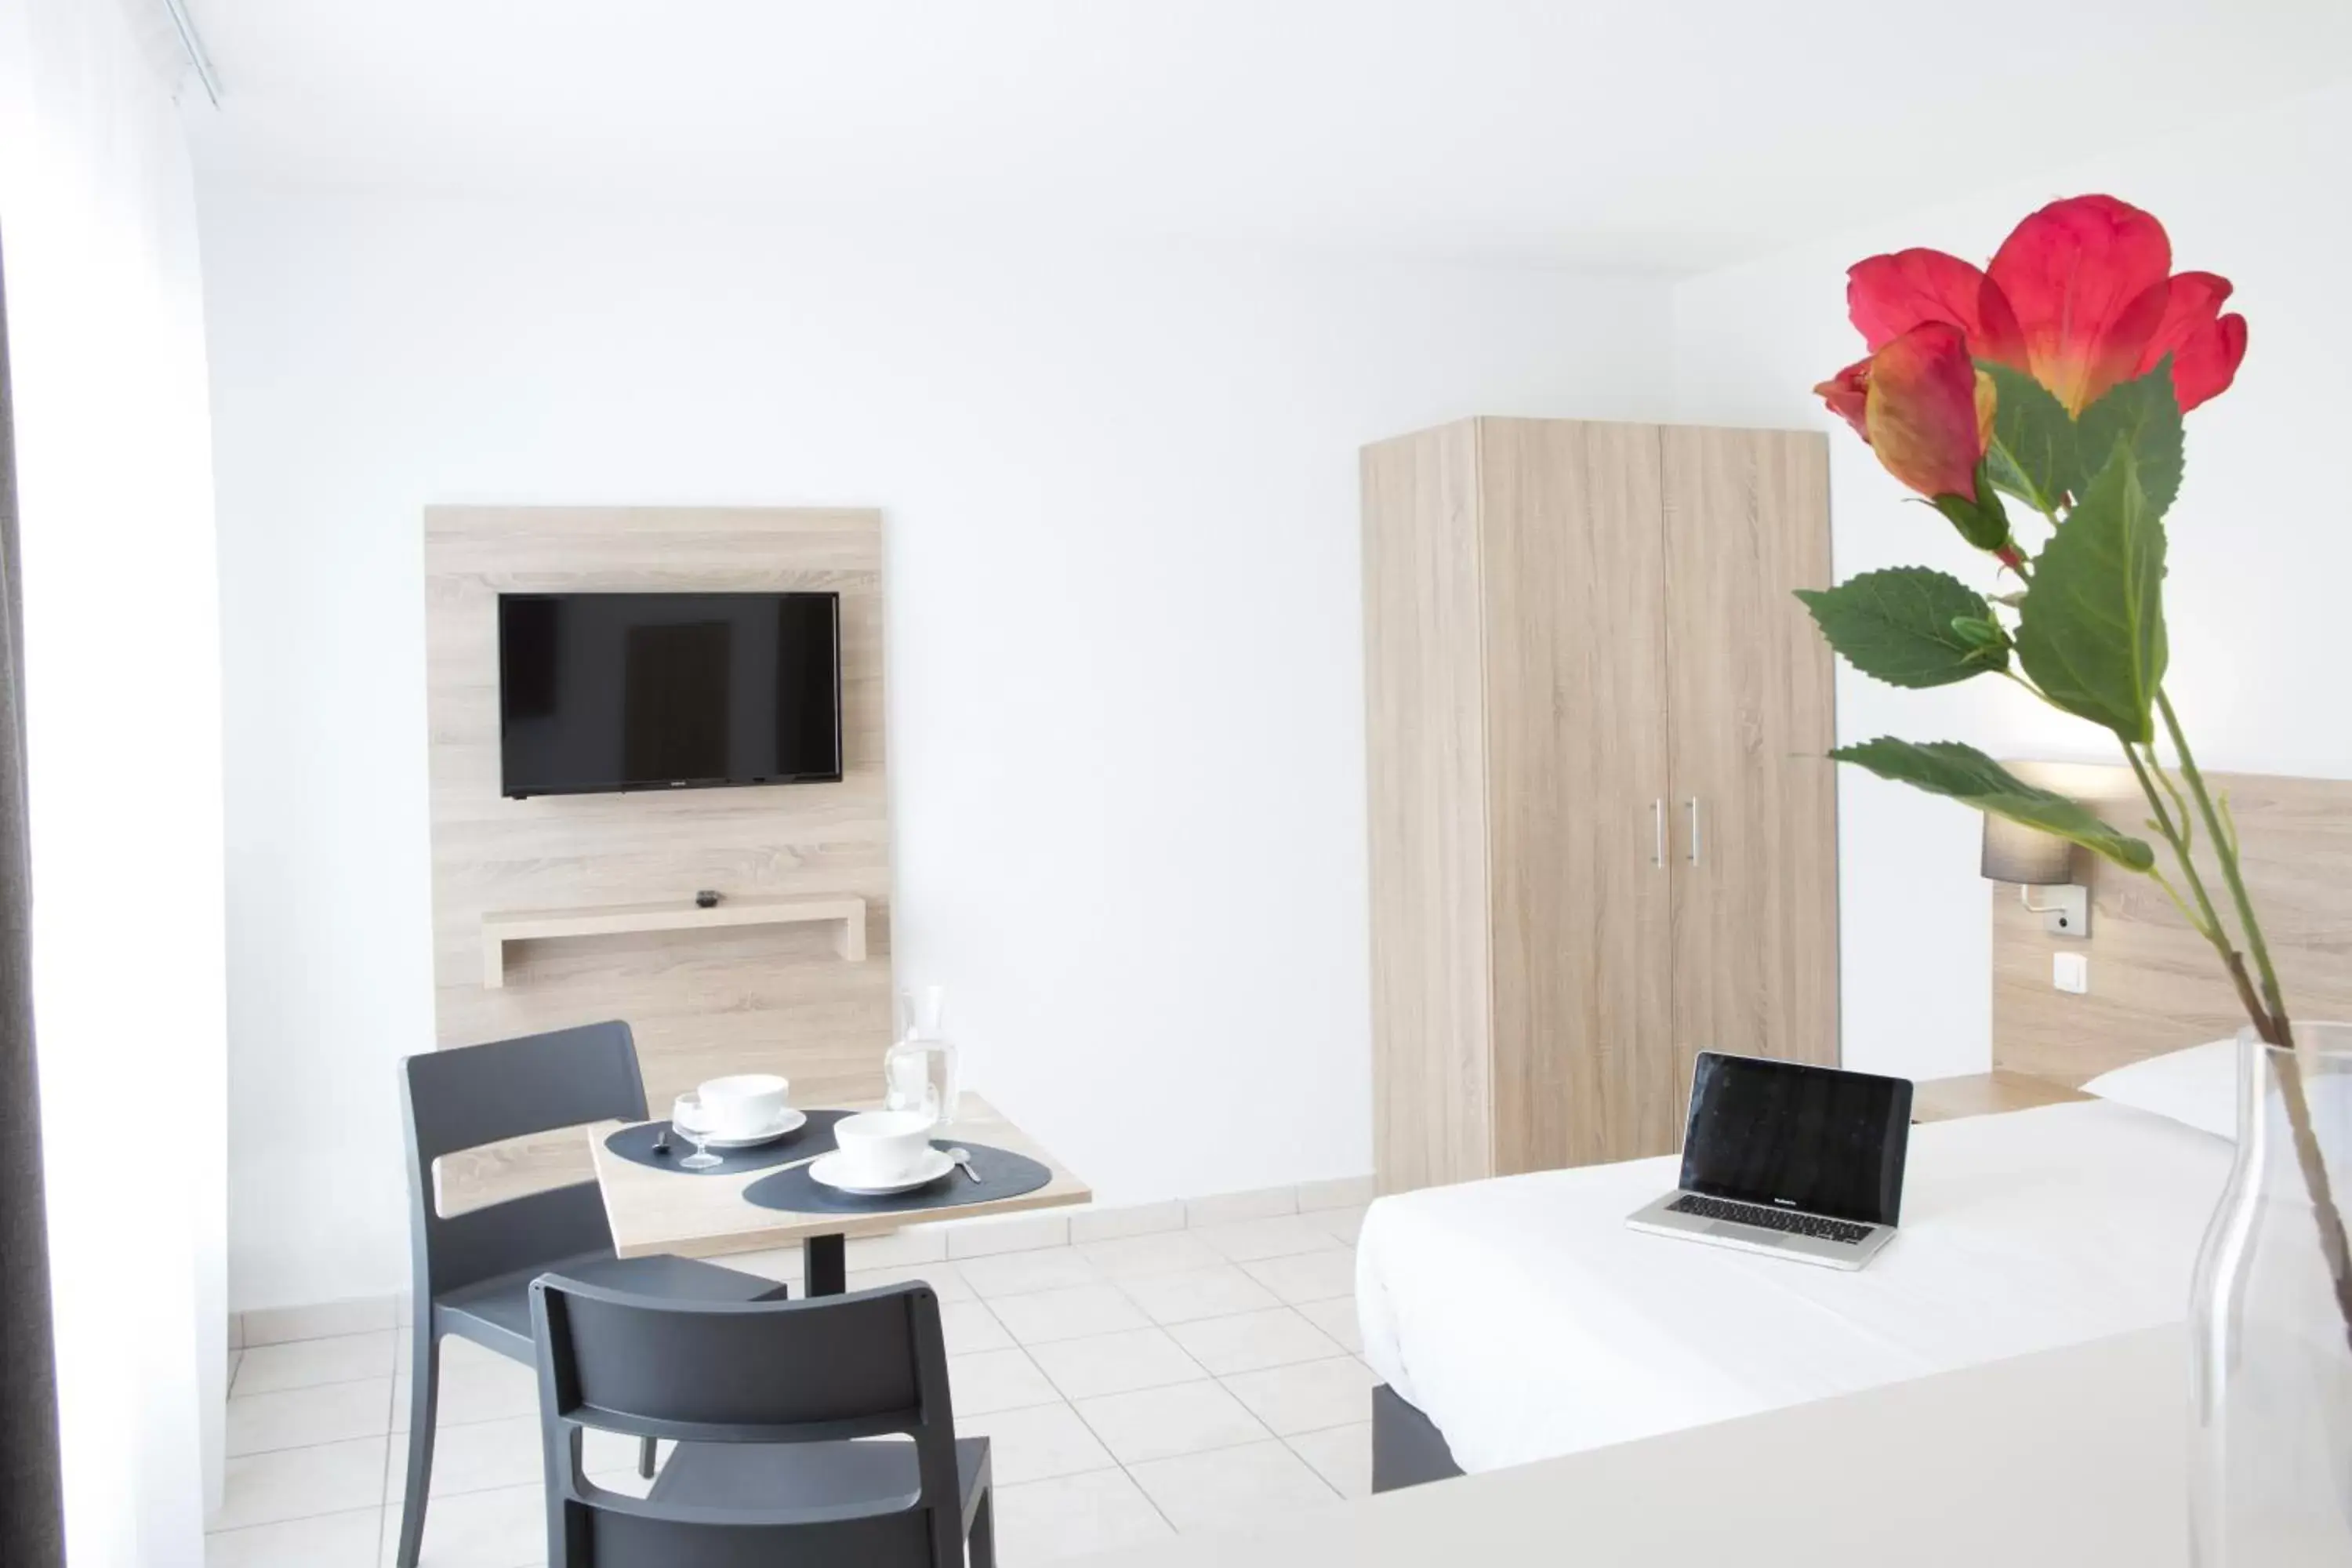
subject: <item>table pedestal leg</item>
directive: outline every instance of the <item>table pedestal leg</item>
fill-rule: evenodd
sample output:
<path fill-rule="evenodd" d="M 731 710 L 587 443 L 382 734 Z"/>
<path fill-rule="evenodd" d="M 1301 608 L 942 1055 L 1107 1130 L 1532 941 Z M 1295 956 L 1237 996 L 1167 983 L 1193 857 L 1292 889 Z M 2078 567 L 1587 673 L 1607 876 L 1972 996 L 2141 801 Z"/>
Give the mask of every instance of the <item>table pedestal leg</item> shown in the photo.
<path fill-rule="evenodd" d="M 807 1236 L 803 1243 L 804 1276 L 803 1299 L 841 1294 L 845 1291 L 845 1237 L 841 1233 Z"/>

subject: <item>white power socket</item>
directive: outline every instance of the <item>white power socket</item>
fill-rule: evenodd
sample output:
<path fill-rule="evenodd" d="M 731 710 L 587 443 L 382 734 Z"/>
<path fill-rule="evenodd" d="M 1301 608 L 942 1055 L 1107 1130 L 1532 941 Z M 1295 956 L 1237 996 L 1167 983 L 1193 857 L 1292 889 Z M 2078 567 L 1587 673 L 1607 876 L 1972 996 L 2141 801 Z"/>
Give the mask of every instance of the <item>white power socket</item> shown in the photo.
<path fill-rule="evenodd" d="M 2088 969 L 2087 955 L 2080 952 L 2061 952 L 2053 953 L 2053 984 L 2058 991 L 2077 994 L 2084 994 L 2088 993 Z"/>

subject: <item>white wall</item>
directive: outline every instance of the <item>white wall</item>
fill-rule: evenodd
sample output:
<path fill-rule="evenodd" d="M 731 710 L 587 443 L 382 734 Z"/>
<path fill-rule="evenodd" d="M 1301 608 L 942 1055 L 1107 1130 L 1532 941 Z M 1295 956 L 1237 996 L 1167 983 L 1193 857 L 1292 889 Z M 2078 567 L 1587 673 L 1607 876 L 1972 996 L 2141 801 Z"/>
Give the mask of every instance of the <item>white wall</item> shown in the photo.
<path fill-rule="evenodd" d="M 2054 170 L 2015 185 L 1684 283 L 1675 292 L 1675 415 L 1684 419 L 1831 428 L 1837 575 L 1899 563 L 1937 564 L 1982 584 L 1981 561 L 1882 470 L 1863 445 L 1822 411 L 1807 389 L 1862 353 L 1843 314 L 1844 268 L 1865 254 L 1930 244 L 1981 262 L 2026 212 L 2055 196 L 2104 189 L 2157 213 L 2173 236 L 2177 265 L 2231 277 L 2250 325 L 2250 353 L 2233 389 L 2190 415 L 2185 489 L 2171 516 L 2168 605 L 2173 661 L 2168 683 L 2203 766 L 2352 777 L 2352 701 L 2346 698 L 2342 584 L 2352 576 L 2352 508 L 2345 501 L 2344 449 L 2352 412 L 2352 311 L 2347 309 L 2346 258 L 2352 247 L 2352 83 L 2123 153 Z M 1844 1047 L 1850 1064 L 1924 1077 L 1983 1070 L 1990 1059 L 1989 887 L 1977 878 L 1977 820 L 1971 814 L 1848 769 L 1842 782 Z M 1985 680 L 1936 693 L 1901 692 L 1840 670 L 1840 737 L 1960 738 L 2001 755 L 2117 761 L 2103 732 L 2044 710 L 2013 689 Z"/>
<path fill-rule="evenodd" d="M 417 513 L 432 501 L 877 504 L 888 516 L 892 729 L 901 978 L 948 982 L 974 1080 L 1120 1202 L 1360 1172 L 1370 1166 L 1354 448 L 1367 438 L 1475 410 L 1829 426 L 1807 388 L 1859 352 L 1843 312 L 1843 267 L 1870 251 L 1923 242 L 1980 257 L 2041 200 L 2105 187 L 2158 212 L 2182 262 L 2233 277 L 2253 343 L 2237 387 L 2192 416 L 2189 479 L 2172 528 L 2173 691 L 2210 766 L 2352 776 L 2328 588 L 2352 563 L 2335 466 L 2352 342 L 2338 280 L 2352 226 L 2333 197 L 2352 174 L 2352 89 L 2347 87 L 1675 287 L 1545 271 L 810 231 L 762 219 L 205 188 L 203 195 L 227 636 L 233 1295 L 248 1307 L 394 1289 L 404 1270 L 392 1062 L 431 1040 Z M 1972 816 L 1849 771 L 1843 782 L 1843 1001 L 1848 1060 L 1919 1076 L 1980 1070 L 1989 1055 L 1988 921 Z M 2000 753 L 2107 759 L 2097 735 L 1986 683 L 1925 695 L 1840 677 L 1840 733 L 1964 738 Z M 1832 434 L 1838 574 L 1915 560 L 1976 574 L 1977 561 L 1840 428 Z"/>
<path fill-rule="evenodd" d="M 227 656 L 234 1299 L 249 1307 L 391 1290 L 405 1281 L 393 1062 L 432 1041 L 418 512 L 437 501 L 876 504 L 886 511 L 899 976 L 949 984 L 971 1079 L 1114 1202 L 1359 1173 L 1370 1168 L 1356 451 L 1364 440 L 1475 411 L 1654 418 L 1667 409 L 1665 288 L 1543 271 L 878 237 L 862 243 L 751 220 L 207 190 L 204 194 Z"/>

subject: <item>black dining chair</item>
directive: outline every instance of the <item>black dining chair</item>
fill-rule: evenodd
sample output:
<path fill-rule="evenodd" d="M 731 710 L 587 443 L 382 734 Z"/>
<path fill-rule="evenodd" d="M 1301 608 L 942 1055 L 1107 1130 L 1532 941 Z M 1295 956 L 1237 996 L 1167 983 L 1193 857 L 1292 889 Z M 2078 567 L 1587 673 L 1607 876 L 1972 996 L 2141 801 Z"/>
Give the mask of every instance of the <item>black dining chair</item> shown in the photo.
<path fill-rule="evenodd" d="M 741 1304 L 677 1301 L 548 1275 L 531 1286 L 545 1459 L 549 1568 L 994 1568 L 989 1441 L 956 1438 L 937 1295 L 921 1282 L 806 1300 Z M 677 1441 L 645 1499 L 597 1487 L 583 1471 L 583 1434 L 590 1428 Z"/>
<path fill-rule="evenodd" d="M 782 1299 L 786 1288 L 771 1280 L 695 1260 L 667 1256 L 618 1259 L 596 1183 L 572 1184 L 449 1215 L 441 1215 L 434 1195 L 433 1163 L 443 1157 L 493 1142 L 610 1119 L 638 1121 L 646 1118 L 646 1090 L 628 1025 L 613 1021 L 406 1058 L 401 1078 L 411 1205 L 414 1356 L 406 1489 L 396 1562 L 399 1568 L 415 1568 L 424 1529 L 434 1448 L 440 1341 L 453 1334 L 528 1365 L 534 1358 L 530 1282 L 551 1268 L 579 1279 L 680 1300 L 739 1302 Z M 650 1477 L 655 1446 L 649 1439 L 642 1447 L 641 1470 Z"/>

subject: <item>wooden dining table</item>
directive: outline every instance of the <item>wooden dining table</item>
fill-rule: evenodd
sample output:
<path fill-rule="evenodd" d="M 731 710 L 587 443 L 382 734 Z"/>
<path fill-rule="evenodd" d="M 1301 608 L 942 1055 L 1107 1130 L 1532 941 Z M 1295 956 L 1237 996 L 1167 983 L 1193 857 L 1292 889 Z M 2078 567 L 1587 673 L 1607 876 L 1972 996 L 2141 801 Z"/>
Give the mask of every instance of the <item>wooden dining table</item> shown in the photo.
<path fill-rule="evenodd" d="M 981 1144 L 1019 1154 L 1045 1165 L 1052 1178 L 1041 1187 L 1003 1198 L 982 1194 L 950 1206 L 897 1207 L 885 1198 L 865 1212 L 802 1213 L 764 1207 L 744 1198 L 745 1189 L 774 1173 L 776 1167 L 733 1173 L 697 1173 L 641 1164 L 615 1154 L 605 1146 L 608 1136 L 633 1123 L 607 1121 L 586 1128 L 592 1159 L 618 1257 L 628 1258 L 664 1254 L 704 1258 L 802 1243 L 804 1261 L 804 1295 L 841 1294 L 845 1286 L 846 1239 L 889 1234 L 910 1226 L 1081 1205 L 1093 1197 L 1087 1185 L 978 1094 L 961 1095 L 957 1114 L 935 1141 L 942 1144 Z M 866 1110 L 876 1106 L 851 1104 L 837 1109 Z"/>

